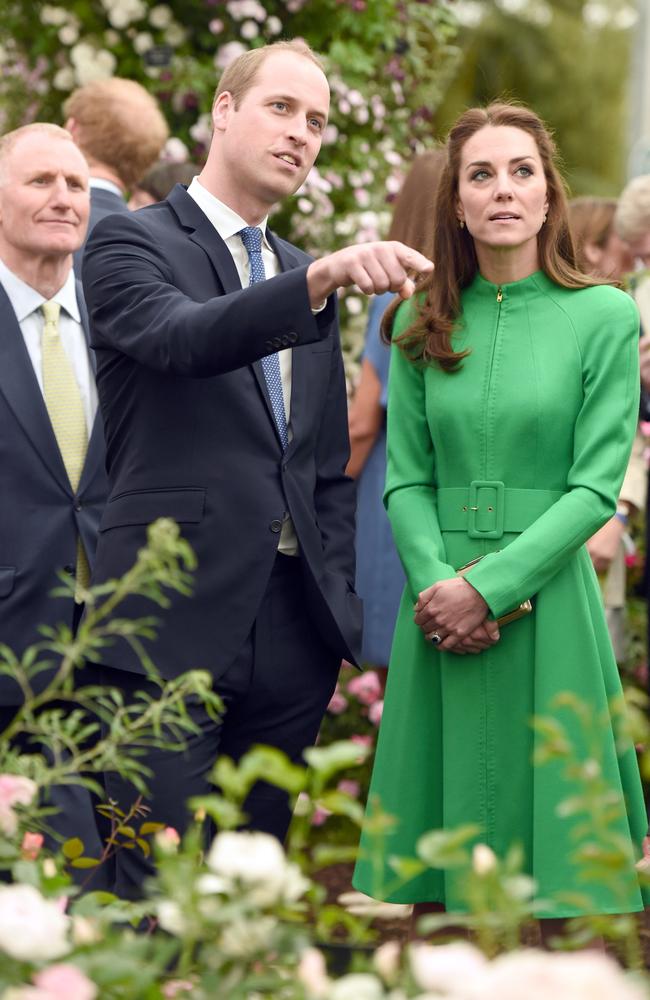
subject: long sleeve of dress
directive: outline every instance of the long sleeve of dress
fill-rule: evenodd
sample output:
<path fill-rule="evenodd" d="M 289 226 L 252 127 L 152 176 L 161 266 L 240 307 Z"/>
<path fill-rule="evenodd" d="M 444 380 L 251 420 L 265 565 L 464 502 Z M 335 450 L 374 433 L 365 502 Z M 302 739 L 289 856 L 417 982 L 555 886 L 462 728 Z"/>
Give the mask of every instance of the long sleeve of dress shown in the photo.
<path fill-rule="evenodd" d="M 423 589 L 440 580 L 453 577 L 456 570 L 445 561 L 445 551 L 439 525 L 435 498 L 436 486 L 436 467 L 434 450 L 426 417 L 425 402 L 424 371 L 408 360 L 400 348 L 393 345 L 389 379 L 387 429 L 387 472 L 384 499 L 397 549 L 414 599 Z M 411 305 L 403 305 L 396 315 L 393 334 L 396 338 L 412 321 Z"/>

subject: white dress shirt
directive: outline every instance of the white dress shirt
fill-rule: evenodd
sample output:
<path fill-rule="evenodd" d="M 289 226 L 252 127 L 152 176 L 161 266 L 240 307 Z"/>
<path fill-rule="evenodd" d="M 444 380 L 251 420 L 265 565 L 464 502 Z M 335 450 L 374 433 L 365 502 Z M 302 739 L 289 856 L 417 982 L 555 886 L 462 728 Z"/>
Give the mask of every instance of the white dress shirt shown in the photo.
<path fill-rule="evenodd" d="M 71 363 L 82 399 L 88 435 L 90 439 L 97 408 L 97 393 L 86 340 L 82 326 L 76 295 L 74 272 L 71 268 L 65 283 L 51 299 L 60 305 L 59 330 L 62 344 Z M 0 281 L 14 310 L 39 387 L 43 391 L 41 342 L 44 323 L 44 317 L 40 307 L 47 300 L 37 291 L 16 275 L 0 259 Z"/>
<path fill-rule="evenodd" d="M 124 200 L 124 191 L 115 183 L 103 178 L 96 178 L 91 176 L 89 179 L 89 187 L 92 188 L 108 191 L 115 194 L 119 197 Z"/>
<path fill-rule="evenodd" d="M 195 176 L 187 189 L 188 193 L 207 217 L 226 244 L 232 256 L 242 287 L 248 287 L 250 279 L 250 263 L 248 253 L 238 233 L 249 224 L 235 212 L 209 192 Z M 292 350 L 289 348 L 278 351 L 284 406 L 287 423 L 288 441 L 292 439 L 290 416 L 292 373 Z M 261 251 L 266 278 L 269 278 L 280 273 L 279 262 L 266 237 L 266 217 L 259 225 L 263 235 Z M 298 555 L 298 543 L 291 520 L 285 512 L 278 550 L 287 555 Z"/>

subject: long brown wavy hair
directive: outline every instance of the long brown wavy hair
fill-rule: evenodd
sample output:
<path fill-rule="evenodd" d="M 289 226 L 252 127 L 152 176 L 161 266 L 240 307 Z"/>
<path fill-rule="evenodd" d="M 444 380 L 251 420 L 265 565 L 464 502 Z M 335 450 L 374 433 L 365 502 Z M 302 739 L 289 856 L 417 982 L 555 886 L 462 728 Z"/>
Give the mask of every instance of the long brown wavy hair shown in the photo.
<path fill-rule="evenodd" d="M 441 173 L 433 217 L 433 257 L 436 269 L 419 284 L 416 292 L 418 313 L 413 323 L 396 341 L 412 361 L 420 363 L 436 362 L 445 372 L 457 371 L 460 362 L 469 352 L 456 352 L 452 346 L 452 334 L 461 309 L 460 294 L 473 280 L 479 270 L 473 239 L 467 229 L 461 229 L 457 218 L 458 182 L 463 146 L 474 134 L 486 126 L 510 126 L 526 131 L 534 139 L 542 162 L 547 184 L 548 211 L 546 221 L 537 236 L 540 267 L 550 279 L 562 287 L 576 289 L 599 283 L 578 269 L 574 247 L 569 227 L 567 201 L 564 184 L 556 164 L 557 155 L 555 145 L 545 124 L 531 109 L 518 104 L 498 102 L 483 108 L 472 108 L 462 114 L 450 131 L 446 146 L 446 162 Z M 385 338 L 390 339 L 394 315 L 400 303 L 397 299 L 385 314 L 382 326 Z"/>

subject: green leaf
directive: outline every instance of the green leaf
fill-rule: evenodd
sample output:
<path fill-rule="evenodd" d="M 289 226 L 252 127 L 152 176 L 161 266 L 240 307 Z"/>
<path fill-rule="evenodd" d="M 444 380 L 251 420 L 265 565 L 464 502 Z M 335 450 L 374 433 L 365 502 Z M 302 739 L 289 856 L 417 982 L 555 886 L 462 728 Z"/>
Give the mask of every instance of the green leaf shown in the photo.
<path fill-rule="evenodd" d="M 165 829 L 166 827 L 164 823 L 148 821 L 142 824 L 139 829 L 139 835 L 142 837 L 159 832 Z"/>
<path fill-rule="evenodd" d="M 416 849 L 419 858 L 431 867 L 443 869 L 460 867 L 469 863 L 470 858 L 468 848 L 471 841 L 475 840 L 480 833 L 480 827 L 474 824 L 467 824 L 452 830 L 437 830 L 431 831 L 421 836 L 417 842 Z"/>
<path fill-rule="evenodd" d="M 62 852 L 67 859 L 70 860 L 79 858 L 83 854 L 84 848 L 84 844 L 82 840 L 78 838 L 72 838 L 65 841 L 62 846 Z"/>
<path fill-rule="evenodd" d="M 351 767 L 357 766 L 365 760 L 371 751 L 369 747 L 350 741 L 338 741 L 328 746 L 310 747 L 305 750 L 303 755 L 309 766 L 317 773 L 324 784 L 335 774 Z"/>
<path fill-rule="evenodd" d="M 100 864 L 100 860 L 87 857 L 77 857 L 71 861 L 70 866 L 79 869 L 87 869 L 96 867 Z"/>

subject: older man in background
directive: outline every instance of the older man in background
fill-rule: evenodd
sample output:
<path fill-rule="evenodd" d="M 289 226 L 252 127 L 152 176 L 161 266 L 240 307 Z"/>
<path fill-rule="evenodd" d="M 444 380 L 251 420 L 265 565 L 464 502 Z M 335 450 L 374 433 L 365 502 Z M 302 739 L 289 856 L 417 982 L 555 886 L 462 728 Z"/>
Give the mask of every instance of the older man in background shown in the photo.
<path fill-rule="evenodd" d="M 155 98 L 137 82 L 117 77 L 94 81 L 74 91 L 63 105 L 65 125 L 87 160 L 90 170 L 90 213 L 88 235 L 99 220 L 107 215 L 128 210 L 125 194 L 131 190 L 157 160 L 169 134 L 168 126 Z M 75 268 L 80 273 L 83 245 L 75 255 Z"/>
<path fill-rule="evenodd" d="M 98 526 L 107 495 L 102 424 L 98 414 L 93 359 L 88 346 L 87 318 L 82 292 L 72 270 L 73 255 L 85 239 L 89 210 L 87 162 L 66 130 L 46 123 L 26 126 L 0 137 L 0 563 L 0 639 L 19 655 L 40 638 L 38 626 L 65 623 L 75 631 L 82 611 L 83 588 L 88 584 L 96 547 Z M 63 837 L 81 837 L 87 854 L 97 857 L 101 847 L 90 796 L 84 788 L 70 786 L 53 789 L 52 802 L 60 811 L 47 822 Z M 0 674 L 0 732 L 6 728 L 23 700 L 23 692 L 12 677 Z M 51 596 L 61 571 L 76 579 L 75 593 L 63 598 Z M 48 674 L 40 674 L 35 685 L 40 690 L 46 685 Z M 93 880 L 93 887 L 100 886 L 101 874 Z"/>

